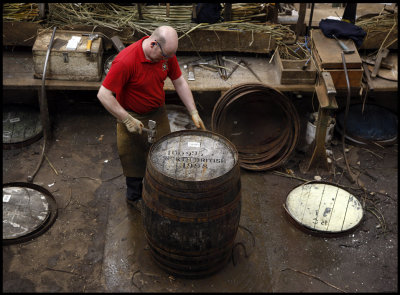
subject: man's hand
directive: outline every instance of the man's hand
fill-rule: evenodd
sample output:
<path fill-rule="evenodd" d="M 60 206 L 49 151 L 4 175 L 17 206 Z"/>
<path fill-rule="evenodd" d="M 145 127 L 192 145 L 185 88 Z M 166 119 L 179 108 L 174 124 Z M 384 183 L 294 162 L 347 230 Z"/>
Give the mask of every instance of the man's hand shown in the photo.
<path fill-rule="evenodd" d="M 197 110 L 195 109 L 191 111 L 190 114 L 192 117 L 192 119 L 197 128 L 202 128 L 202 130 L 206 130 L 206 129 L 202 120 L 199 115 Z"/>
<path fill-rule="evenodd" d="M 129 114 L 128 115 L 123 121 L 129 132 L 142 134 L 142 129 L 144 126 L 142 122 L 136 119 Z"/>

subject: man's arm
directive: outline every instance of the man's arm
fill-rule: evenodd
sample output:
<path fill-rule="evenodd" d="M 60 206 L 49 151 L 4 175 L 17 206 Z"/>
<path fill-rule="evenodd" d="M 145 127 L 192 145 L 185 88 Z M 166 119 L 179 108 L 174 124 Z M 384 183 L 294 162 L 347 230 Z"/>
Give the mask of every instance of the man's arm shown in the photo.
<path fill-rule="evenodd" d="M 182 74 L 178 79 L 172 81 L 174 87 L 180 98 L 188 110 L 190 112 L 196 109 L 196 108 L 192 93 L 187 82 L 184 78 Z"/>
<path fill-rule="evenodd" d="M 105 108 L 110 113 L 116 118 L 121 121 L 122 121 L 128 116 L 128 112 L 123 108 L 121 106 L 116 99 L 113 94 L 110 90 L 101 85 L 101 86 L 98 92 L 97 96 L 100 101 Z"/>
<path fill-rule="evenodd" d="M 184 78 L 182 74 L 178 79 L 172 81 L 176 91 L 192 117 L 192 119 L 194 122 L 197 128 L 201 128 L 204 130 L 206 130 L 203 122 L 199 116 L 198 113 L 193 97 L 192 93 L 187 82 Z"/>
<path fill-rule="evenodd" d="M 142 132 L 143 124 L 138 120 L 132 117 L 118 102 L 111 91 L 101 85 L 101 86 L 97 95 L 98 98 L 107 111 L 111 113 L 118 120 L 124 123 L 130 132 L 136 132 L 140 134 Z"/>

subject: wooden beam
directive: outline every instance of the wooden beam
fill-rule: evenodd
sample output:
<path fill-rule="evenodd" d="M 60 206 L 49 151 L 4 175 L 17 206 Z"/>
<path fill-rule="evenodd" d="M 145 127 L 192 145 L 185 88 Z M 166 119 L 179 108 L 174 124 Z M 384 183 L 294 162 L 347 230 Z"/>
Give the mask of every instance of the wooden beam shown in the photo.
<path fill-rule="evenodd" d="M 137 8 L 138 12 L 139 20 L 143 20 L 143 17 L 141 7 L 141 3 L 137 3 Z"/>
<path fill-rule="evenodd" d="M 301 34 L 303 32 L 306 9 L 307 3 L 300 3 L 298 20 L 295 28 L 296 38 L 295 43 L 297 42 L 298 38 Z"/>
<path fill-rule="evenodd" d="M 225 21 L 231 21 L 232 19 L 232 3 L 225 3 L 224 18 Z"/>

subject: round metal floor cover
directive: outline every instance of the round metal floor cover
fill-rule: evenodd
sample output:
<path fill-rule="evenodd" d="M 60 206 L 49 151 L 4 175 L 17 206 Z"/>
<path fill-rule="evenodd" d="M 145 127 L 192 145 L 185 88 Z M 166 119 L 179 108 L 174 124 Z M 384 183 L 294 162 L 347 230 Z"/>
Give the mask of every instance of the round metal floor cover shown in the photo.
<path fill-rule="evenodd" d="M 298 186 L 289 193 L 286 200 L 285 208 L 290 217 L 295 221 L 309 230 L 324 233 L 339 233 L 347 231 L 354 228 L 361 222 L 363 215 L 363 211 L 361 203 L 357 199 L 357 198 L 345 190 L 333 185 L 322 183 L 313 183 Z"/>
<path fill-rule="evenodd" d="M 37 140 L 41 137 L 43 129 L 40 119 L 40 114 L 39 110 L 27 105 L 19 104 L 7 104 L 3 106 L 3 148 L 8 149 L 15 147 L 20 147 L 28 145 Z"/>
<path fill-rule="evenodd" d="M 24 241 L 44 232 L 54 221 L 56 214 L 56 206 L 54 198 L 49 198 L 49 193 L 43 189 L 36 189 L 38 186 L 31 184 L 24 186 L 8 184 L 3 185 L 3 242 L 17 242 Z"/>

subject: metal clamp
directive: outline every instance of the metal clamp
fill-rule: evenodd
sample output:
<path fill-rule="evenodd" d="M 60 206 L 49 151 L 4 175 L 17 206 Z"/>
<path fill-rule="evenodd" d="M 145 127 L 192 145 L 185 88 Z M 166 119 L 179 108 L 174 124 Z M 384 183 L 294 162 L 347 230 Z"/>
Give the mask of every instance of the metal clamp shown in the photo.
<path fill-rule="evenodd" d="M 63 52 L 63 57 L 64 63 L 68 63 L 69 61 L 68 53 L 67 52 Z"/>

